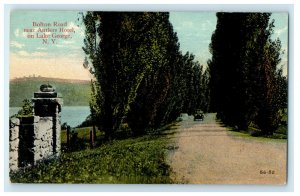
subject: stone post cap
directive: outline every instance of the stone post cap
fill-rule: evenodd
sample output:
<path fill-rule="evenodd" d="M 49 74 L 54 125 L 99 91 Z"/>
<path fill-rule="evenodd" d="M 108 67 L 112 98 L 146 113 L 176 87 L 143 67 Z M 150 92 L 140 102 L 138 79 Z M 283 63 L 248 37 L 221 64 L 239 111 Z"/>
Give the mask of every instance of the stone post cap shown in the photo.
<path fill-rule="evenodd" d="M 55 91 L 54 87 L 53 87 L 49 84 L 42 84 L 40 87 L 40 91 L 43 92 L 54 92 Z"/>
<path fill-rule="evenodd" d="M 53 87 L 49 84 L 43 84 L 40 86 L 40 90 L 39 92 L 35 92 L 34 94 L 34 98 L 57 98 L 57 93 L 54 88 L 55 87 Z"/>

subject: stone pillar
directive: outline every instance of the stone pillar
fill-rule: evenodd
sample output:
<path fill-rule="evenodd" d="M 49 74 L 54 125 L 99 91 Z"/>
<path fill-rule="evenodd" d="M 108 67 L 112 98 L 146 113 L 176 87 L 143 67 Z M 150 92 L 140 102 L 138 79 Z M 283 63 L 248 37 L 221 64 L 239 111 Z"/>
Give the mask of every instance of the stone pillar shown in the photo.
<path fill-rule="evenodd" d="M 19 165 L 19 160 L 18 162 L 19 156 L 19 132 L 20 120 L 17 118 L 13 118 L 10 120 L 10 124 L 9 147 L 9 163 L 10 171 L 14 171 L 18 169 Z"/>
<path fill-rule="evenodd" d="M 61 111 L 62 99 L 58 97 L 54 89 L 49 85 L 42 85 L 39 92 L 35 92 L 32 100 L 34 104 L 34 164 L 41 160 L 47 159 L 51 157 L 60 156 L 61 143 L 60 139 L 61 129 L 61 124 L 60 115 Z"/>
<path fill-rule="evenodd" d="M 55 157 L 60 156 L 61 143 L 60 139 L 61 129 L 61 122 L 60 117 L 62 101 L 53 88 L 49 85 L 42 85 L 39 92 L 34 93 L 34 97 L 32 100 L 34 104 L 33 116 L 13 118 L 10 121 L 9 158 L 10 171 L 14 171 L 21 167 L 24 167 L 37 164 L 38 162 Z"/>

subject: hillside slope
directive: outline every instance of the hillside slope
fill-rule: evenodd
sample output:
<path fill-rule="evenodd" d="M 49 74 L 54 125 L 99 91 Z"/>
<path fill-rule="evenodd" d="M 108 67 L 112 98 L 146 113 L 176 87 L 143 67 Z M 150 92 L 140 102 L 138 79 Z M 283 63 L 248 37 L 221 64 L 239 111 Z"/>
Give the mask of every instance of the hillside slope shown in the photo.
<path fill-rule="evenodd" d="M 91 92 L 90 85 L 90 81 L 75 80 L 71 80 L 51 78 L 38 77 L 32 78 L 23 78 L 11 80 L 9 86 L 10 94 L 10 98 L 9 102 L 11 107 L 18 107 L 22 106 L 22 101 L 25 99 L 30 99 L 33 97 L 33 93 L 38 91 L 41 84 L 49 83 L 51 85 L 55 88 L 59 95 L 63 97 L 63 101 L 65 106 L 84 106 L 89 105 L 90 94 Z"/>

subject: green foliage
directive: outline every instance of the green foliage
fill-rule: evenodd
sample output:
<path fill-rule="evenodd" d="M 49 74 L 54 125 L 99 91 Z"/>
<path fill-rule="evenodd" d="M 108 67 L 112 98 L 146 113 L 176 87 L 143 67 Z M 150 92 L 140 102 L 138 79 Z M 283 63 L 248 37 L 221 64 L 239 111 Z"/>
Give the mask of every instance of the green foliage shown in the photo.
<path fill-rule="evenodd" d="M 171 183 L 169 166 L 165 163 L 165 152 L 166 154 L 168 139 L 160 135 L 152 136 L 151 135 L 131 139 L 121 140 L 117 140 L 105 143 L 96 149 L 89 149 L 76 152 L 66 153 L 62 153 L 61 157 L 57 160 L 51 161 L 32 168 L 29 168 L 19 172 L 10 174 L 11 181 L 15 183 L 85 183 L 96 184 L 101 183 L 118 184 L 129 183 L 127 184 L 145 183 L 150 184 Z M 87 128 L 78 129 L 78 138 L 81 139 L 87 137 Z M 62 138 L 62 142 L 66 142 L 66 137 Z"/>
<path fill-rule="evenodd" d="M 220 119 L 229 126 L 236 126 L 242 130 L 247 130 L 250 123 L 254 122 L 259 127 L 263 134 L 272 134 L 278 127 L 282 117 L 282 113 L 280 111 L 287 107 L 287 82 L 286 78 L 282 76 L 282 70 L 277 68 L 280 61 L 281 44 L 279 40 L 271 41 L 271 36 L 273 32 L 274 21 L 269 22 L 270 13 L 217 13 L 218 20 L 216 29 L 211 39 L 210 50 L 213 56 L 208 62 L 211 80 L 210 79 L 211 101 L 211 109 L 217 112 Z"/>
<path fill-rule="evenodd" d="M 144 60 L 145 52 L 152 51 L 147 48 L 151 42 L 150 37 L 144 35 L 151 26 L 150 20 L 151 14 L 141 13 L 132 13 L 88 12 L 83 18 L 86 29 L 86 35 L 84 51 L 85 51 L 92 63 L 99 88 L 102 92 L 97 93 L 95 97 L 101 96 L 101 98 L 95 98 L 93 102 L 100 108 L 99 113 L 95 113 L 98 124 L 105 132 L 108 138 L 119 128 L 129 110 L 129 106 L 135 99 L 137 90 L 145 74 L 150 68 L 149 62 Z M 146 30 L 142 31 L 141 25 L 145 26 Z M 102 101 L 100 104 L 94 101 L 98 99 Z M 101 41 L 97 44 L 97 36 Z"/>
<path fill-rule="evenodd" d="M 86 28 L 86 37 L 84 41 L 85 45 L 83 49 L 87 56 L 84 63 L 84 67 L 91 70 L 97 80 L 92 83 L 92 93 L 90 105 L 93 116 L 92 117 L 97 124 L 99 128 L 105 132 L 107 138 L 111 138 L 114 134 L 125 122 L 136 135 L 144 134 L 148 130 L 155 129 L 168 123 L 176 119 L 182 111 L 187 111 L 192 114 L 196 108 L 206 111 L 208 107 L 207 103 L 209 95 L 207 86 L 208 82 L 208 75 L 199 63 L 194 61 L 194 56 L 188 53 L 183 56 L 179 50 L 179 45 L 177 36 L 169 20 L 169 13 L 151 12 L 88 12 L 83 17 L 83 21 Z"/>
<path fill-rule="evenodd" d="M 55 80 L 39 78 L 29 78 L 21 80 L 10 80 L 10 99 L 9 101 L 10 107 L 21 107 L 23 99 L 30 99 L 33 97 L 33 93 L 39 90 L 41 84 L 49 83 L 54 86 L 57 92 L 63 97 L 65 106 L 85 106 L 89 105 L 89 101 L 91 92 L 90 87 L 88 82 L 83 83 L 83 82 L 69 81 L 67 80 L 63 81 Z"/>
<path fill-rule="evenodd" d="M 238 131 L 240 132 L 229 130 L 229 134 L 238 137 L 253 140 L 257 141 L 266 142 L 276 142 L 283 143 L 287 142 L 287 138 L 286 135 L 282 134 L 275 134 L 271 136 L 266 136 L 268 135 L 262 136 L 261 135 L 259 136 L 252 135 L 248 132 L 244 131 Z"/>
<path fill-rule="evenodd" d="M 176 56 L 172 55 L 171 51 L 178 51 L 176 40 L 174 42 L 174 34 L 172 28 L 168 19 L 170 15 L 167 13 L 151 13 L 152 17 L 147 20 L 151 20 L 152 26 L 147 32 L 149 36 L 149 40 L 145 40 L 145 48 L 141 54 L 144 56 L 142 60 L 150 66 L 150 68 L 142 80 L 138 90 L 136 100 L 130 106 L 130 112 L 127 118 L 129 126 L 131 127 L 136 134 L 141 134 L 148 128 L 155 127 L 155 118 L 157 115 L 159 109 L 165 100 L 171 87 L 171 64 L 170 64 L 172 57 L 176 58 Z"/>
<path fill-rule="evenodd" d="M 22 107 L 15 116 L 16 117 L 28 117 L 33 116 L 33 106 L 31 101 L 27 99 L 24 99 L 23 101 L 23 105 Z"/>

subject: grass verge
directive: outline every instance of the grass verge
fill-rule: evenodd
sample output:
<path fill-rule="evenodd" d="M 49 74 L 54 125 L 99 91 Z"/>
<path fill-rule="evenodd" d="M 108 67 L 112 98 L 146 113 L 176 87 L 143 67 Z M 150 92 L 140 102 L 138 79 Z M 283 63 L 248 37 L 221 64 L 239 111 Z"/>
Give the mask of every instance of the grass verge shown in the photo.
<path fill-rule="evenodd" d="M 287 141 L 288 140 L 281 135 L 283 134 L 275 134 L 272 136 L 254 136 L 249 133 L 245 131 L 236 131 L 232 128 L 228 128 L 228 130 L 229 134 L 233 136 L 247 139 L 252 140 L 260 141 L 265 142 L 281 142 L 283 143 Z"/>
<path fill-rule="evenodd" d="M 101 183 L 118 184 L 135 184 L 140 183 L 147 184 L 156 183 L 154 184 L 171 183 L 170 174 L 171 170 L 165 159 L 166 155 L 168 152 L 168 140 L 166 134 L 151 134 L 142 137 L 119 140 L 104 143 L 100 147 L 92 149 L 87 149 L 75 152 L 62 153 L 59 159 L 50 161 L 15 173 L 10 174 L 11 182 L 16 183 L 84 183 L 97 184 Z M 87 135 L 79 131 L 78 135 L 81 136 L 87 137 Z M 165 129 L 165 130 L 169 130 L 170 126 Z M 66 140 L 62 137 L 62 141 Z"/>

